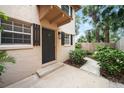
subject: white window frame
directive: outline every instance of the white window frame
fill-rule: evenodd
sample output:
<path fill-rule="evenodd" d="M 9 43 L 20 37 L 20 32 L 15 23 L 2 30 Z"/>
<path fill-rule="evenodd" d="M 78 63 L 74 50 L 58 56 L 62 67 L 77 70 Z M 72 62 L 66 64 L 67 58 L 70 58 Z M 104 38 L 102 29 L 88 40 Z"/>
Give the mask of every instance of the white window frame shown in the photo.
<path fill-rule="evenodd" d="M 29 44 L 4 44 L 6 45 L 2 44 L 1 43 L 1 31 L 0 34 L 0 50 L 4 50 L 17 49 L 22 49 L 33 48 L 33 27 L 31 24 L 31 33 L 19 32 L 14 31 L 13 27 L 15 26 L 18 27 L 15 25 L 13 25 L 14 20 L 13 22 L 12 20 L 12 25 L 10 24 L 5 24 L 7 25 L 11 25 L 12 27 L 12 31 L 8 30 L 4 30 L 4 32 L 18 33 L 21 34 L 28 34 L 29 35 L 30 33 L 31 37 L 31 43 Z M 24 31 L 24 28 L 27 28 L 23 26 L 25 25 L 23 24 L 22 28 L 23 28 Z M 0 21 L 0 26 L 1 24 L 1 19 Z"/>
<path fill-rule="evenodd" d="M 69 35 L 69 39 L 68 37 L 69 41 L 68 43 L 65 43 L 65 37 L 64 40 L 64 46 L 71 46 L 71 35 L 66 33 L 65 34 L 65 35 Z"/>

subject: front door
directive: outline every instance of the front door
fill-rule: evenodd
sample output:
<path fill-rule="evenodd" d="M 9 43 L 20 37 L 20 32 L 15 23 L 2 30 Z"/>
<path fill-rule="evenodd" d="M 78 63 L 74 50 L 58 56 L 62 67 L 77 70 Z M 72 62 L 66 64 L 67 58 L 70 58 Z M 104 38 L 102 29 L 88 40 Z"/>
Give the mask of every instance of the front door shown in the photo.
<path fill-rule="evenodd" d="M 55 32 L 49 29 L 43 28 L 42 31 L 42 62 L 43 64 L 51 61 L 55 60 Z"/>

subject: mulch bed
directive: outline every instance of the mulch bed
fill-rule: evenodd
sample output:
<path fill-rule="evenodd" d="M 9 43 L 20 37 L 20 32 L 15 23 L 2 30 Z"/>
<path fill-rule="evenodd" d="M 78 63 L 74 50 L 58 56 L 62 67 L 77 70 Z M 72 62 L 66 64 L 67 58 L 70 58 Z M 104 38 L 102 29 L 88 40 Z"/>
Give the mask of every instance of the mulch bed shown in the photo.
<path fill-rule="evenodd" d="M 116 82 L 118 82 L 124 84 L 124 71 L 119 73 L 116 75 L 109 75 L 108 72 L 103 69 L 100 69 L 100 74 L 104 77 L 111 81 Z"/>
<path fill-rule="evenodd" d="M 85 61 L 84 60 L 83 64 L 75 64 L 69 59 L 65 61 L 64 62 L 64 63 L 75 67 L 78 68 L 79 68 L 84 64 L 87 62 Z"/>

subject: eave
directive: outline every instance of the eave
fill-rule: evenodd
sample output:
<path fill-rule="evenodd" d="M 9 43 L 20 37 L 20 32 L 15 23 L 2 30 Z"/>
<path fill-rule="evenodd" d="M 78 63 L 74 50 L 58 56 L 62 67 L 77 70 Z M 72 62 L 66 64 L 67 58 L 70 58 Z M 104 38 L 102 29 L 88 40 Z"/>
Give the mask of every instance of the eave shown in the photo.
<path fill-rule="evenodd" d="M 71 5 L 74 10 L 77 11 L 82 8 L 81 7 L 80 5 L 79 5 Z"/>
<path fill-rule="evenodd" d="M 47 19 L 45 20 L 49 21 L 50 24 L 55 23 L 53 24 L 57 24 L 58 27 L 68 23 L 72 20 L 72 19 L 73 18 L 68 15 L 62 10 L 61 9 L 61 8 L 56 5 L 40 5 L 38 6 L 39 12 L 39 16 L 40 20 Z"/>

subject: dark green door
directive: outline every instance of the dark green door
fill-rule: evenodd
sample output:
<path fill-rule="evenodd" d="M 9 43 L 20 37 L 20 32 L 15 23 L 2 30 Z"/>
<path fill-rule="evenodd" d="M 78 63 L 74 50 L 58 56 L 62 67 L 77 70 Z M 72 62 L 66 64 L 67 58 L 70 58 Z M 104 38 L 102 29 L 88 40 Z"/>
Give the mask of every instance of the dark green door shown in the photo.
<path fill-rule="evenodd" d="M 55 32 L 49 29 L 43 28 L 42 31 L 42 62 L 43 64 L 48 62 L 51 61 L 55 60 Z"/>

